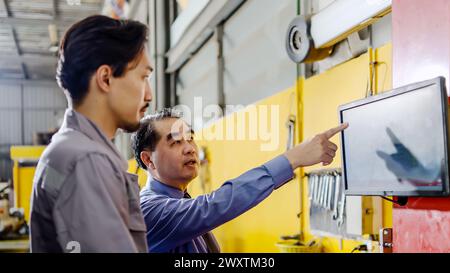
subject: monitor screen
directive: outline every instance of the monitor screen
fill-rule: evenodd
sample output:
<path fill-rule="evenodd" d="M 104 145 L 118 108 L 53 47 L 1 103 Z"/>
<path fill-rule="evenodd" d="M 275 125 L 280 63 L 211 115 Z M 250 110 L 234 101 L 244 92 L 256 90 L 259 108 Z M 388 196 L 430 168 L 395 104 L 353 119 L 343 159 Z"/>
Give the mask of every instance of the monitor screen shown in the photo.
<path fill-rule="evenodd" d="M 448 143 L 447 114 L 448 100 L 445 88 L 445 79 L 441 77 L 435 79 L 402 87 L 382 94 L 348 104 L 339 107 L 340 122 L 349 122 L 349 128 L 341 133 L 341 138 L 343 166 L 343 177 L 347 195 L 415 196 L 444 196 L 449 194 L 448 161 Z"/>

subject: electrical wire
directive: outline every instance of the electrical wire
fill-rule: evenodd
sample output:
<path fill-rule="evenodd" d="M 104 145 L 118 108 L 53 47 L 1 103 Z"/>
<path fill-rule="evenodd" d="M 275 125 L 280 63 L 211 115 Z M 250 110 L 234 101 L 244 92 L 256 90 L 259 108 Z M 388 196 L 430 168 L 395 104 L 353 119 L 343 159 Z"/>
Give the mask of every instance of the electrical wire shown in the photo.
<path fill-rule="evenodd" d="M 384 77 L 382 85 L 381 90 L 384 90 L 385 85 L 387 78 L 388 70 L 388 66 L 386 62 L 376 62 L 376 65 L 384 65 L 385 69 L 384 73 Z"/>
<path fill-rule="evenodd" d="M 374 61 L 370 63 L 372 73 L 369 74 L 372 74 L 368 76 L 366 88 L 366 92 L 365 97 L 367 98 L 371 96 L 375 95 L 374 85 L 375 83 L 376 72 L 377 66 L 382 65 L 385 67 L 383 80 L 382 83 L 381 90 L 384 90 L 385 85 L 387 78 L 388 66 L 386 62 L 382 62 Z"/>
<path fill-rule="evenodd" d="M 360 245 L 356 247 L 350 252 L 353 253 L 356 251 L 368 251 L 368 249 L 367 245 Z"/>
<path fill-rule="evenodd" d="M 390 199 L 384 196 L 378 196 L 381 197 L 383 199 L 398 205 L 403 206 L 406 204 L 400 202 L 393 199 Z"/>

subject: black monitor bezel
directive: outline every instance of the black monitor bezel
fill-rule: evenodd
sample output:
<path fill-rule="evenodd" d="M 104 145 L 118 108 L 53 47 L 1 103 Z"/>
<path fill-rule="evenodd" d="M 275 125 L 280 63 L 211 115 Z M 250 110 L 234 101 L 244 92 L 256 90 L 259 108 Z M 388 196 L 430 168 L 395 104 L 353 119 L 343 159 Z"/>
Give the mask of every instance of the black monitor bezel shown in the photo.
<path fill-rule="evenodd" d="M 449 137 L 448 98 L 445 86 L 445 77 L 437 77 L 437 78 L 408 85 L 391 90 L 378 95 L 352 102 L 338 107 L 338 112 L 340 123 L 344 123 L 343 116 L 343 112 L 347 110 L 393 97 L 420 89 L 432 85 L 438 85 L 440 89 L 441 95 L 442 109 L 444 132 L 444 143 L 447 153 L 445 153 L 445 163 L 447 167 L 445 170 L 445 177 L 441 191 L 353 191 L 348 189 L 348 186 L 346 172 L 347 167 L 345 158 L 344 131 L 340 133 L 341 154 L 342 164 L 342 176 L 345 187 L 345 194 L 351 196 L 392 196 L 415 197 L 445 197 L 450 195 L 449 168 L 449 156 L 450 152 Z"/>

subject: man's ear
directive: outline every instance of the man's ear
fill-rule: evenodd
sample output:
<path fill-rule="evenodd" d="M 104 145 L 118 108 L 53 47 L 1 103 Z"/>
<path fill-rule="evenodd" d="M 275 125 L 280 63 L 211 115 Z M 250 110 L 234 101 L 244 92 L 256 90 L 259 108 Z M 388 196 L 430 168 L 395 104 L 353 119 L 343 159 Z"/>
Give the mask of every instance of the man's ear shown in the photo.
<path fill-rule="evenodd" d="M 96 70 L 95 79 L 96 77 L 96 82 L 100 90 L 104 92 L 109 92 L 110 90 L 110 83 L 113 76 L 113 72 L 110 66 L 106 65 L 102 65 Z"/>
<path fill-rule="evenodd" d="M 152 154 L 152 152 L 146 151 L 142 151 L 140 154 L 140 158 L 147 168 L 148 170 L 152 169 L 153 170 L 155 169 L 155 165 L 153 163 L 151 158 Z"/>

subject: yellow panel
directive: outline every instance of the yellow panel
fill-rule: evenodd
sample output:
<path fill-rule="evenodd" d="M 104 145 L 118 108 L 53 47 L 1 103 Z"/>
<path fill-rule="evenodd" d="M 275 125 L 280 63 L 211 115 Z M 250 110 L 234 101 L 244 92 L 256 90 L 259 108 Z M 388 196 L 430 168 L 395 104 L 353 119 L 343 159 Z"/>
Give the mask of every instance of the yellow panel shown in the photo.
<path fill-rule="evenodd" d="M 15 200 L 18 202 L 16 207 L 24 209 L 25 219 L 29 224 L 30 207 L 31 197 L 33 185 L 33 180 L 35 171 L 35 167 L 19 167 L 18 170 L 18 183 L 19 187 L 14 189 L 15 196 Z"/>
<path fill-rule="evenodd" d="M 338 124 L 338 115 L 337 110 L 338 106 L 365 97 L 371 70 L 371 62 L 376 61 L 375 65 L 374 86 L 375 91 L 381 91 L 391 88 L 391 44 L 376 50 L 373 54 L 370 52 L 345 63 L 319 75 L 306 80 L 300 79 L 298 84 L 302 86 L 300 110 L 303 116 L 303 135 L 307 138 L 314 136 L 317 133 L 321 132 Z M 341 240 L 333 238 L 324 238 L 323 242 L 324 248 L 324 252 L 349 252 L 360 243 L 352 240 Z M 392 226 L 392 205 L 387 203 L 383 203 L 383 224 L 386 228 Z M 302 214 L 302 229 L 305 233 L 305 240 L 309 240 L 313 237 L 310 232 L 309 214 Z M 338 155 L 331 166 L 327 166 L 326 168 L 336 168 L 341 166 L 341 159 Z M 303 197 L 306 201 L 307 193 L 307 184 L 302 182 Z M 319 165 L 305 168 L 306 172 L 317 169 L 325 168 Z M 303 202 L 304 211 L 309 211 L 309 206 L 308 202 Z M 335 136 L 332 141 L 340 146 L 339 137 Z"/>
<path fill-rule="evenodd" d="M 377 93 L 390 90 L 392 89 L 392 44 L 388 44 L 384 46 L 375 50 L 375 58 L 377 63 L 376 67 L 377 83 L 376 88 L 377 86 Z"/>
<path fill-rule="evenodd" d="M 10 151 L 11 153 L 11 157 L 14 161 L 13 170 L 14 201 L 14 206 L 18 208 L 24 208 L 25 220 L 29 221 L 29 215 L 30 203 L 32 191 L 32 187 L 35 170 L 35 167 L 18 167 L 18 161 L 25 159 L 39 159 L 46 146 L 12 146 Z M 147 177 L 146 171 L 137 168 L 137 162 L 132 158 L 129 162 L 129 167 L 128 172 L 139 175 L 139 184 L 141 188 L 145 185 Z"/>
<path fill-rule="evenodd" d="M 270 197 L 254 208 L 242 215 L 218 228 L 214 232 L 224 252 L 279 252 L 275 245 L 281 235 L 293 235 L 299 233 L 298 217 L 300 200 L 299 187 L 297 180 L 293 180 L 274 192 Z M 210 155 L 212 190 L 217 189 L 227 180 L 238 176 L 248 170 L 262 164 L 285 151 L 287 142 L 287 129 L 285 125 L 290 115 L 295 115 L 297 111 L 296 100 L 296 89 L 295 87 L 255 104 L 257 108 L 261 106 L 278 107 L 279 115 L 272 123 L 269 119 L 269 115 L 265 115 L 260 122 L 264 123 L 268 122 L 272 126 L 271 131 L 276 133 L 278 140 L 273 151 L 261 151 L 261 144 L 268 143 L 259 137 L 255 140 L 250 140 L 249 135 L 243 140 L 202 140 L 198 141 L 199 146 L 207 147 Z M 236 121 L 239 114 L 235 113 L 216 123 L 202 132 L 204 136 L 225 128 L 237 128 L 237 124 L 229 125 L 232 120 Z M 203 194 L 199 178 L 191 183 L 189 190 L 194 195 Z M 272 127 L 278 123 L 279 128 Z M 276 109 L 271 113 L 277 113 Z M 230 127 L 224 127 L 227 123 Z"/>
<path fill-rule="evenodd" d="M 369 72 L 369 57 L 367 53 L 357 58 L 352 60 L 319 75 L 308 79 L 304 83 L 304 88 L 302 93 L 303 103 L 303 133 L 306 138 L 312 137 L 316 134 L 335 126 L 339 123 L 337 111 L 338 106 L 364 97 L 365 96 Z M 350 252 L 356 243 L 348 243 L 345 241 L 339 244 L 339 240 L 332 238 L 327 238 L 323 240 L 323 248 L 325 252 Z M 309 214 L 303 214 L 304 218 L 304 224 L 303 229 L 305 233 L 305 239 L 309 241 L 312 237 L 310 230 Z M 337 168 L 341 166 L 341 159 L 338 155 L 332 165 L 325 168 Z M 319 165 L 304 169 L 307 172 L 316 169 L 321 169 L 325 167 Z M 331 140 L 339 146 L 339 137 L 335 136 Z M 307 191 L 307 187 L 304 181 L 303 194 L 306 198 Z M 305 206 L 305 211 L 309 211 L 309 204 Z"/>
<path fill-rule="evenodd" d="M 128 161 L 128 172 L 134 174 L 138 175 L 138 183 L 141 189 L 145 186 L 147 179 L 147 172 L 138 167 L 136 160 L 133 158 L 129 160 Z"/>
<path fill-rule="evenodd" d="M 12 146 L 10 149 L 10 153 L 11 157 L 13 160 L 20 159 L 38 159 L 41 155 L 46 147 L 47 146 Z"/>
<path fill-rule="evenodd" d="M 45 148 L 45 146 L 12 146 L 10 150 L 11 158 L 14 160 L 13 171 L 14 203 L 15 207 L 24 209 L 25 218 L 27 222 L 29 221 L 30 205 L 34 174 L 35 172 L 35 167 L 18 167 L 18 161 L 26 159 L 31 159 L 38 160 Z"/>

